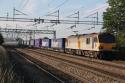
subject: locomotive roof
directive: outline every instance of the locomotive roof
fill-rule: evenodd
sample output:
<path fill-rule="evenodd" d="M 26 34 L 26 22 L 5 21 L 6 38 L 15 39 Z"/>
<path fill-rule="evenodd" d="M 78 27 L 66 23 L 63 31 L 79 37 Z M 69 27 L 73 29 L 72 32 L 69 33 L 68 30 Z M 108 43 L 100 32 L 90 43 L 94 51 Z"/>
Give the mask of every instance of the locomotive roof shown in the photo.
<path fill-rule="evenodd" d="M 101 33 L 92 33 L 88 34 L 84 34 L 74 35 L 68 36 L 71 37 L 75 37 L 84 36 L 95 35 L 99 35 Z"/>
<path fill-rule="evenodd" d="M 85 36 L 93 36 L 96 35 L 94 36 L 99 35 L 108 35 L 106 34 L 110 35 L 108 34 L 112 35 L 109 33 L 104 32 L 102 33 L 93 33 L 85 34 L 73 35 L 72 35 L 67 38 L 73 38 Z"/>

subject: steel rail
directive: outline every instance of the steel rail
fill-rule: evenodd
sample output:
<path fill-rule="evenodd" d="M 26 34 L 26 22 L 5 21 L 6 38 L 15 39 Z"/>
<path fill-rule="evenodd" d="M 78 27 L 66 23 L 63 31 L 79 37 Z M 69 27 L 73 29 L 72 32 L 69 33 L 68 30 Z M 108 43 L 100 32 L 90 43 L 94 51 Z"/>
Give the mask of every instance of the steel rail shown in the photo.
<path fill-rule="evenodd" d="M 82 83 L 86 82 L 84 83 L 96 83 L 91 80 L 89 80 L 87 79 L 82 77 L 82 78 L 78 76 L 75 76 L 73 74 L 69 74 L 76 78 L 77 77 L 78 80 L 81 80 L 84 82 Z M 54 60 L 59 60 L 59 59 L 53 57 L 49 57 L 49 55 L 40 53 L 37 54 L 42 54 L 42 56 L 46 56 L 48 59 L 52 60 L 56 61 Z M 74 66 L 70 64 L 72 63 L 66 62 L 60 59 L 61 62 L 64 63 L 66 63 L 67 65 Z M 38 52 L 34 52 L 30 50 L 25 49 L 27 50 L 25 51 L 30 51 L 30 53 L 33 53 L 31 54 L 36 53 Z M 36 59 L 34 58 L 33 56 L 34 60 Z M 32 57 L 31 55 L 30 57 Z M 17 51 L 18 51 L 18 50 L 17 49 Z M 19 52 L 20 52 L 20 51 L 19 50 Z M 26 53 L 26 55 L 27 55 L 27 54 Z M 86 70 L 87 70 L 87 69 L 86 68 Z M 64 73 L 65 73 L 65 72 L 64 71 Z M 80 79 L 78 79 L 78 78 L 79 78 Z"/>
<path fill-rule="evenodd" d="M 112 62 L 101 60 L 91 58 L 87 58 L 79 56 L 74 56 L 70 54 L 61 53 L 57 51 L 56 52 L 51 50 L 42 49 L 43 50 L 48 52 L 52 52 L 56 54 L 56 53 L 60 53 L 59 54 L 64 56 L 64 54 L 66 58 L 67 57 L 75 59 L 89 61 L 90 63 L 90 61 L 95 63 L 99 63 L 105 65 L 113 66 L 121 69 L 125 69 L 125 65 L 124 64 L 120 64 Z M 37 49 L 40 50 L 41 50 L 41 49 Z"/>
<path fill-rule="evenodd" d="M 123 77 L 122 76 L 116 75 L 108 72 L 110 72 L 104 71 L 96 68 L 97 70 L 100 70 L 102 72 L 102 71 L 105 72 L 105 75 L 107 76 L 106 74 L 109 74 L 109 77 L 119 80 L 123 81 L 124 80 L 125 81 L 125 79 L 123 79 Z M 56 56 L 51 56 L 48 54 L 48 56 L 50 56 L 50 57 L 54 57 L 54 58 L 60 59 L 64 61 L 70 62 L 69 60 L 66 60 L 62 58 L 56 57 Z M 44 54 L 44 55 L 47 55 L 47 54 L 44 53 L 41 53 L 41 52 L 37 52 L 38 51 L 30 50 L 30 51 L 33 51 L 40 54 Z M 82 64 L 78 63 L 78 65 L 85 66 L 85 65 L 82 65 Z M 76 64 L 75 62 L 71 61 L 72 63 Z M 90 67 L 90 68 L 93 68 L 93 67 Z M 116 78 L 115 76 L 117 76 Z M 119 77 L 118 79 L 117 77 Z M 114 75 L 112 76 L 112 75 Z M 122 78 L 122 80 L 121 79 Z M 51 53 L 52 54 L 52 53 Z M 95 69 L 95 68 L 94 69 Z"/>

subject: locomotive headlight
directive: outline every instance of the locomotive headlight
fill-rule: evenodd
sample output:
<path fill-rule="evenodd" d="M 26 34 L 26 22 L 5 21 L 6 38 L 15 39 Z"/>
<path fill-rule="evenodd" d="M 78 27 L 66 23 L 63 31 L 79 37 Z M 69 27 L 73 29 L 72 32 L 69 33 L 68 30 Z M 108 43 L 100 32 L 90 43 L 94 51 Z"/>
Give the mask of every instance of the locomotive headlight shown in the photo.
<path fill-rule="evenodd" d="M 99 49 L 103 49 L 104 47 L 103 46 L 99 46 Z"/>

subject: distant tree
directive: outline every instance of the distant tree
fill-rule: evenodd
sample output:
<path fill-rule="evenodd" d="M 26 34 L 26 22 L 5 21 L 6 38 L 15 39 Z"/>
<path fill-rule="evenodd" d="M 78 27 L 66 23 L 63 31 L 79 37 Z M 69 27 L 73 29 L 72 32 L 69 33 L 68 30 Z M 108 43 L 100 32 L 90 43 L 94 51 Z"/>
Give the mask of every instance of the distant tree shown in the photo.
<path fill-rule="evenodd" d="M 1 33 L 0 34 L 0 44 L 1 46 L 4 41 L 4 39 Z"/>
<path fill-rule="evenodd" d="M 103 28 L 107 31 L 105 32 L 109 32 L 115 35 L 117 39 L 117 44 L 119 45 L 123 45 L 123 43 L 125 47 L 125 42 L 124 44 L 125 40 L 124 41 L 125 37 L 125 0 L 108 0 L 109 6 L 109 8 L 107 8 L 107 12 L 104 12 L 104 16 L 103 17 L 104 23 Z"/>

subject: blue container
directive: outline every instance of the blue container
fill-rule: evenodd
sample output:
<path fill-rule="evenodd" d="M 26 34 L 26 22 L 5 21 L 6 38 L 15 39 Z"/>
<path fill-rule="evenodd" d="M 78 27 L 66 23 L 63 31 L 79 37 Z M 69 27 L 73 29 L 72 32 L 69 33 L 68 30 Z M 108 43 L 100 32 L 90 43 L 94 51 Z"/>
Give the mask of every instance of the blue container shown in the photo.
<path fill-rule="evenodd" d="M 41 47 L 41 43 L 42 45 L 41 40 L 42 39 L 35 39 L 35 47 L 39 47 L 37 48 Z"/>
<path fill-rule="evenodd" d="M 42 39 L 42 47 L 52 48 L 51 47 L 51 39 Z"/>
<path fill-rule="evenodd" d="M 51 44 L 52 48 L 65 49 L 65 38 L 60 38 L 56 39 L 52 39 Z"/>

